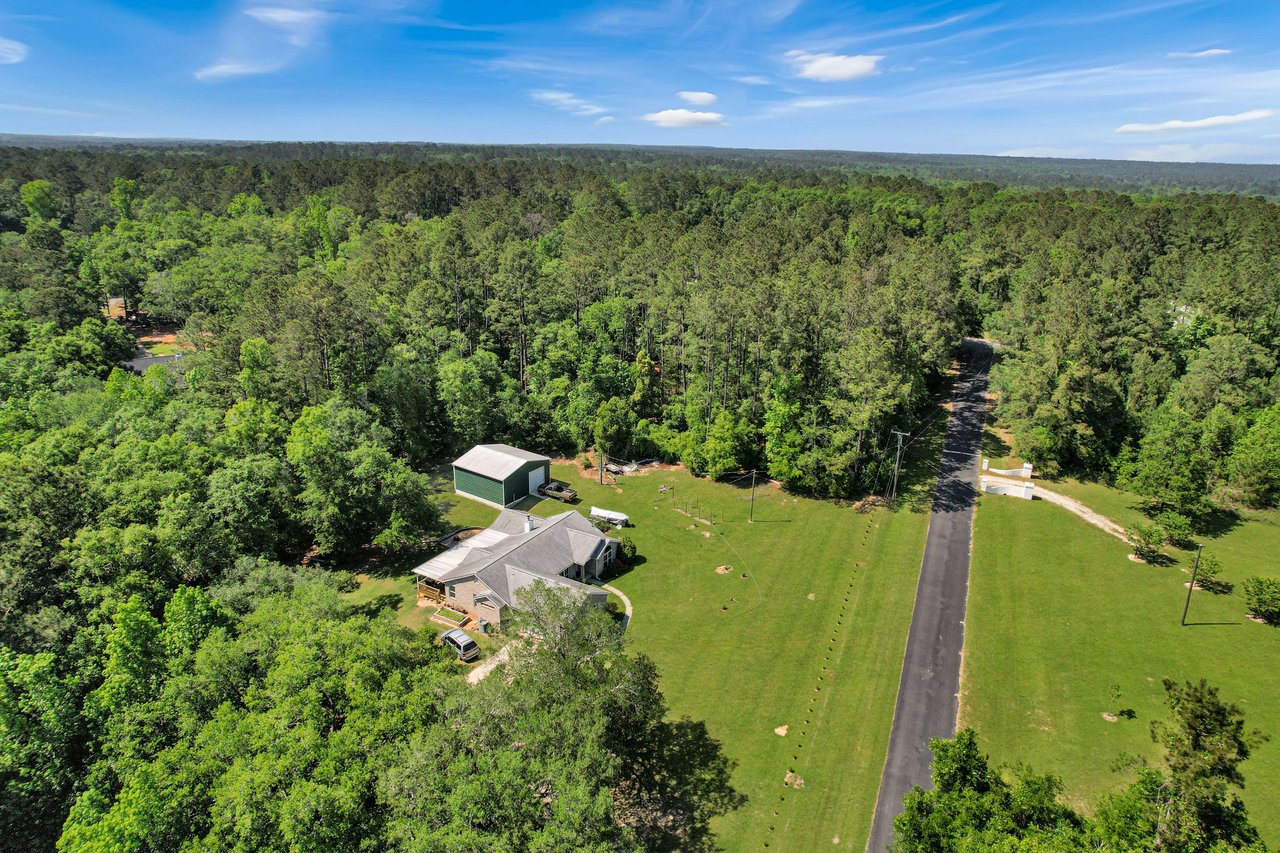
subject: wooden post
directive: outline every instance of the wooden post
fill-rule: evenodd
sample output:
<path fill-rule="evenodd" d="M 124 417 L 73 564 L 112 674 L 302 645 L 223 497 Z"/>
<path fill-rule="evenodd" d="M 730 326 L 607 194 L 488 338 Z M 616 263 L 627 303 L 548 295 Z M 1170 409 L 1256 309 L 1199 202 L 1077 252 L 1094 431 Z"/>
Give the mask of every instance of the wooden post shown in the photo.
<path fill-rule="evenodd" d="M 1189 585 L 1181 623 L 1182 627 L 1186 625 L 1186 620 L 1192 593 L 1194 591 L 1201 554 L 1203 545 L 1197 545 L 1197 552 L 1192 574 L 1191 581 Z"/>

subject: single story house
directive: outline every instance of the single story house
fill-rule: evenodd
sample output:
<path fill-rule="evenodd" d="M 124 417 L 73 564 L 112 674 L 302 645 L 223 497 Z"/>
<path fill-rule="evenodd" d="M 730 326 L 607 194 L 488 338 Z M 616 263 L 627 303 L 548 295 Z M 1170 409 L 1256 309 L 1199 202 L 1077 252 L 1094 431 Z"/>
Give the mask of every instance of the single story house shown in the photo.
<path fill-rule="evenodd" d="M 581 513 L 571 509 L 546 519 L 504 509 L 490 527 L 461 541 L 414 569 L 419 597 L 437 601 L 499 626 L 512 609 L 519 609 L 519 591 L 539 581 L 574 591 L 587 603 L 603 607 L 607 604 L 607 592 L 586 582 L 598 579 L 617 556 L 618 543 L 595 528 Z"/>
<path fill-rule="evenodd" d="M 487 444 L 474 447 L 453 463 L 455 492 L 497 507 L 506 507 L 531 494 L 537 494 L 537 489 L 550 480 L 548 457 L 503 444 Z"/>

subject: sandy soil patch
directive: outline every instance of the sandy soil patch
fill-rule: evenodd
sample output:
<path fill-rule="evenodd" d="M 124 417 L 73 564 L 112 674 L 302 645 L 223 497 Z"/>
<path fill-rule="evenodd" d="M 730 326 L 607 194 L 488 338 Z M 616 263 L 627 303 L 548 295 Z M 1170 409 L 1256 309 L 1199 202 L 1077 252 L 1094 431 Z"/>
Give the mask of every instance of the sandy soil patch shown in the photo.
<path fill-rule="evenodd" d="M 780 725 L 774 729 L 774 733 L 779 736 L 784 737 L 786 736 L 789 730 L 789 725 Z"/>
<path fill-rule="evenodd" d="M 725 565 L 717 566 L 715 570 L 717 574 L 725 575 L 731 572 L 733 567 L 727 564 Z"/>
<path fill-rule="evenodd" d="M 784 777 L 784 785 L 798 789 L 803 788 L 805 783 L 803 778 L 789 770 Z"/>

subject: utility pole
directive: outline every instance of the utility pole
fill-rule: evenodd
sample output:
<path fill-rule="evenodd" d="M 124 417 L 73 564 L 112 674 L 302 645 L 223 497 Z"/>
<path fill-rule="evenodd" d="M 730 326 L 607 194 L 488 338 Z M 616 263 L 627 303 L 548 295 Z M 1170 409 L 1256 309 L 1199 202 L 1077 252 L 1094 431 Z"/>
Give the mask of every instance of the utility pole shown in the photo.
<path fill-rule="evenodd" d="M 1192 592 L 1194 591 L 1201 554 L 1204 545 L 1200 544 L 1197 547 L 1196 558 L 1193 567 L 1192 577 L 1188 589 L 1181 625 L 1185 627 Z"/>
<path fill-rule="evenodd" d="M 903 439 L 909 434 L 896 430 L 890 430 L 897 438 L 897 447 L 895 455 L 895 465 L 890 492 L 889 501 L 891 505 L 896 501 L 900 464 L 903 448 Z"/>
<path fill-rule="evenodd" d="M 752 470 L 752 478 L 751 497 L 749 513 L 749 523 L 753 522 L 754 500 L 756 484 L 756 471 Z"/>
<path fill-rule="evenodd" d="M 607 456 L 603 450 L 597 447 L 598 452 L 599 476 L 599 484 L 603 486 L 603 477 Z"/>

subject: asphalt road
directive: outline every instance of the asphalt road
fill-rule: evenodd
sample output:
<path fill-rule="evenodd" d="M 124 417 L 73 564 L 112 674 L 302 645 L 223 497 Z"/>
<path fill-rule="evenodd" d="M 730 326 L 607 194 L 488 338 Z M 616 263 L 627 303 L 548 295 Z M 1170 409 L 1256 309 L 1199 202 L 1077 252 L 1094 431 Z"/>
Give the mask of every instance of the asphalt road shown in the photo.
<path fill-rule="evenodd" d="M 970 557 L 972 513 L 978 485 L 978 464 L 985 407 L 985 391 L 992 348 L 984 342 L 967 338 L 960 352 L 960 373 L 953 390 L 953 401 L 933 504 L 886 760 L 868 848 L 869 853 L 882 853 L 892 841 L 892 819 L 900 813 L 902 798 L 914 785 L 929 785 L 931 753 L 927 745 L 932 737 L 951 737 L 955 730 Z"/>

